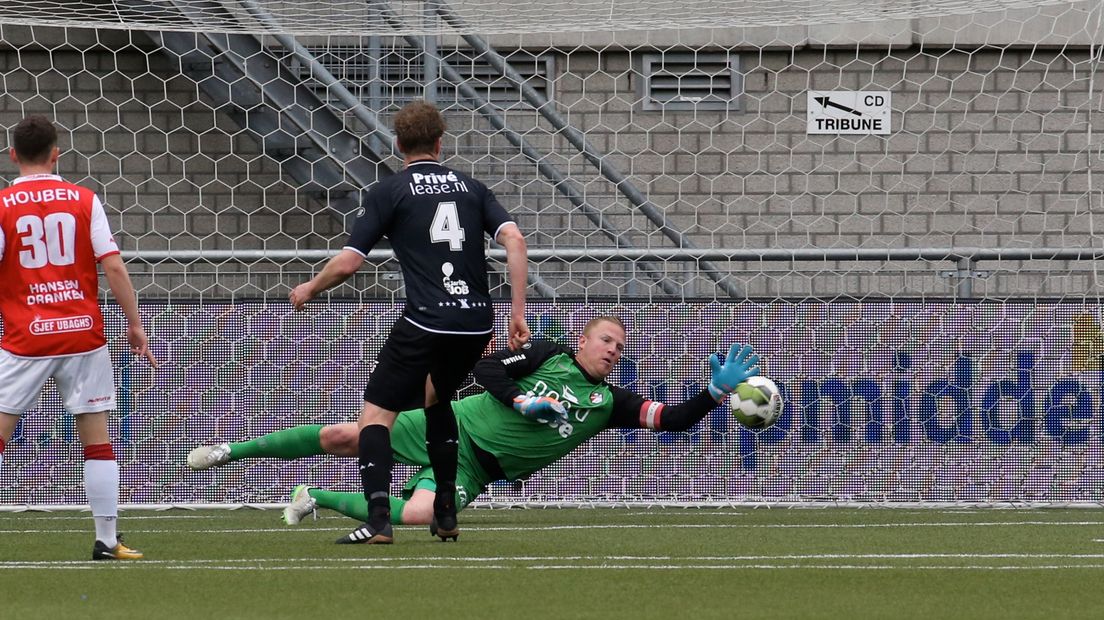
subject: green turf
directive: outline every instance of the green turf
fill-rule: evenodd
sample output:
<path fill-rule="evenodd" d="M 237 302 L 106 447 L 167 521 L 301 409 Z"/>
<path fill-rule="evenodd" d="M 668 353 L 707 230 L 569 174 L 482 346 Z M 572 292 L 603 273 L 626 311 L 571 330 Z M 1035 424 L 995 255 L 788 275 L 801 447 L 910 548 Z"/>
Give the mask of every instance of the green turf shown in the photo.
<path fill-rule="evenodd" d="M 276 511 L 127 512 L 120 521 L 130 543 L 147 554 L 147 561 L 126 563 L 89 563 L 91 519 L 84 513 L 0 513 L 0 583 L 3 589 L 3 617 L 158 618 L 475 618 L 485 619 L 658 618 L 677 620 L 707 618 L 1055 618 L 1100 617 L 1104 609 L 1104 514 L 1097 510 L 691 509 L 605 509 L 487 510 L 464 511 L 460 543 L 438 543 L 422 528 L 398 528 L 396 546 L 337 546 L 331 542 L 356 524 L 329 512 L 293 528 L 283 527 Z"/>

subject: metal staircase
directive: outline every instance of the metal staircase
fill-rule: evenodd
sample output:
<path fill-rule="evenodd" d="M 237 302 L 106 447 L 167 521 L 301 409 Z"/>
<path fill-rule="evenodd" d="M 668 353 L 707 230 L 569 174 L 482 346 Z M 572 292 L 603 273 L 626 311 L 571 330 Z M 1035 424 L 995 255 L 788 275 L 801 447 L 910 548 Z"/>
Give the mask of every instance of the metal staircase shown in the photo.
<path fill-rule="evenodd" d="M 307 193 L 335 210 L 335 215 L 346 218 L 360 207 L 360 192 L 372 185 L 380 178 L 394 173 L 385 162 L 387 154 L 373 151 L 369 143 L 348 128 L 344 119 L 322 102 L 312 90 L 302 85 L 289 68 L 267 50 L 256 36 L 246 34 L 200 33 L 164 31 L 149 33 L 157 44 L 179 59 L 182 73 L 193 79 L 214 105 L 257 139 L 265 154 L 281 164 L 282 169 Z"/>
<path fill-rule="evenodd" d="M 217 107 L 258 139 L 264 153 L 276 161 L 302 189 L 335 211 L 347 224 L 360 205 L 360 193 L 393 171 L 385 163 L 394 140 L 375 115 L 295 39 L 285 35 L 267 35 L 279 42 L 287 53 L 279 56 L 268 49 L 259 37 L 247 34 L 162 31 L 150 33 L 156 44 L 179 59 L 182 73 L 192 78 Z M 587 202 L 580 188 L 519 133 L 437 53 L 436 47 L 419 37 L 403 35 L 405 42 L 424 56 L 443 77 L 456 85 L 459 91 L 501 136 L 535 165 L 543 177 L 614 247 L 632 249 L 634 245 L 626 232 L 614 227 L 605 213 Z M 694 247 L 641 192 L 588 143 L 582 133 L 570 126 L 485 41 L 473 35 L 462 35 L 465 41 L 519 88 L 525 99 L 571 144 L 678 248 Z M 304 83 L 301 67 L 307 66 L 314 81 L 321 82 L 366 129 L 354 133 L 335 107 L 321 100 L 317 91 Z M 170 1 L 183 18 L 200 10 L 205 15 L 224 13 L 228 21 L 241 17 L 229 14 L 221 3 L 211 0 Z M 636 265 L 668 295 L 681 296 L 682 286 L 663 273 L 662 267 L 641 263 Z M 723 272 L 704 260 L 698 267 L 732 297 L 741 295 Z M 402 20 L 387 3 L 373 2 L 381 20 L 402 32 Z M 251 0 L 238 0 L 257 24 L 268 25 L 270 17 Z M 442 3 L 434 4 L 439 17 L 455 26 L 460 19 Z M 556 292 L 531 271 L 531 282 L 543 296 L 554 297 Z M 150 7 L 148 0 L 120 0 L 120 5 L 134 11 Z M 292 57 L 298 66 L 289 66 Z"/>

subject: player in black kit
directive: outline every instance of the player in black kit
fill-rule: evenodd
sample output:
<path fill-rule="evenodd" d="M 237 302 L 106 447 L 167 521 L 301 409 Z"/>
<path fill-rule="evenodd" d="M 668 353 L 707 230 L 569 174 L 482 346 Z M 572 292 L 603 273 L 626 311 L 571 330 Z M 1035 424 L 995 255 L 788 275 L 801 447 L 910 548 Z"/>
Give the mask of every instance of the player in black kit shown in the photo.
<path fill-rule="evenodd" d="M 292 290 L 288 298 L 297 310 L 318 294 L 346 280 L 359 269 L 370 249 L 386 235 L 402 267 L 407 296 L 404 312 L 393 326 L 368 381 L 359 420 L 359 466 L 365 494 L 369 504 L 369 520 L 337 543 L 391 544 L 393 540 L 388 498 L 393 460 L 389 434 L 399 411 L 424 403 L 426 414 L 426 446 L 438 482 L 431 532 L 444 540 L 458 538 L 454 492 L 457 463 L 458 431 L 451 403 L 459 386 L 488 345 L 493 333 L 493 310 L 490 302 L 483 233 L 487 233 L 506 249 L 512 301 L 509 346 L 517 350 L 530 336 L 524 315 L 528 255 L 523 235 L 485 184 L 439 163 L 445 122 L 433 104 L 418 100 L 401 109 L 393 119 L 397 144 L 404 157 L 404 170 L 377 183 L 367 194 L 347 245 L 315 277 Z"/>

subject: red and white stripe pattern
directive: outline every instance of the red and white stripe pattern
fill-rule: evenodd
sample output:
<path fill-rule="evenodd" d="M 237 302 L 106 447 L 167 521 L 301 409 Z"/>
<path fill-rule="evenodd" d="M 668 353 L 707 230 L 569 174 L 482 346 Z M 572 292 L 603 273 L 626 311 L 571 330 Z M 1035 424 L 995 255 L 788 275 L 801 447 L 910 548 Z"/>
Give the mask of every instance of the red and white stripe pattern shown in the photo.
<path fill-rule="evenodd" d="M 640 412 L 640 427 L 654 430 L 661 430 L 661 423 L 660 425 L 661 413 L 665 406 L 663 403 L 652 401 L 645 401 L 641 407 Z"/>

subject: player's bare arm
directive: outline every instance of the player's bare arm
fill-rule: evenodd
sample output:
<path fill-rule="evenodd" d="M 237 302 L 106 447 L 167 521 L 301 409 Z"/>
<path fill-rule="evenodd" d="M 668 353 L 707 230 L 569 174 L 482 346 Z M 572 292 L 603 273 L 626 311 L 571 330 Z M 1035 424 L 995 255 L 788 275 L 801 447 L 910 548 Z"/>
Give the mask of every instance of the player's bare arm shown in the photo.
<path fill-rule="evenodd" d="M 507 225 L 502 227 L 495 240 L 505 248 L 507 255 L 507 267 L 511 288 L 511 310 L 509 332 L 509 348 L 516 351 L 529 339 L 531 334 L 524 317 L 527 285 L 527 245 L 523 235 L 516 225 Z"/>
<path fill-rule="evenodd" d="M 319 294 L 345 281 L 355 273 L 364 262 L 364 256 L 352 250 L 344 249 L 326 263 L 322 271 L 309 281 L 296 286 L 289 294 L 289 299 L 295 310 L 302 310 L 306 303 Z"/>
<path fill-rule="evenodd" d="M 132 353 L 146 358 L 154 368 L 160 367 L 148 344 L 148 339 L 139 314 L 136 293 L 122 258 L 119 254 L 111 254 L 103 258 L 100 263 L 112 293 L 119 304 L 127 321 L 127 339 Z"/>

